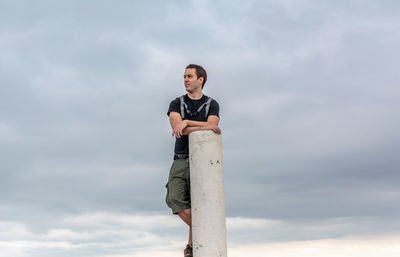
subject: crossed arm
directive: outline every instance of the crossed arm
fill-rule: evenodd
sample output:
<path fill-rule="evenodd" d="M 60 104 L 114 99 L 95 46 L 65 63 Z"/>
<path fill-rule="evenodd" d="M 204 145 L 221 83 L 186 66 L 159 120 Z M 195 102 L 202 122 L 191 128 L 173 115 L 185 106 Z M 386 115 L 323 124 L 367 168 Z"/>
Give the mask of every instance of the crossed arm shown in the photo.
<path fill-rule="evenodd" d="M 212 115 L 209 116 L 206 122 L 202 122 L 189 120 L 182 120 L 180 114 L 176 112 L 170 112 L 169 116 L 170 122 L 172 129 L 172 135 L 176 137 L 176 138 L 180 138 L 183 135 L 187 135 L 191 132 L 199 130 L 211 130 L 218 134 L 222 133 L 221 132 L 220 128 L 218 126 L 219 121 L 219 117 Z"/>

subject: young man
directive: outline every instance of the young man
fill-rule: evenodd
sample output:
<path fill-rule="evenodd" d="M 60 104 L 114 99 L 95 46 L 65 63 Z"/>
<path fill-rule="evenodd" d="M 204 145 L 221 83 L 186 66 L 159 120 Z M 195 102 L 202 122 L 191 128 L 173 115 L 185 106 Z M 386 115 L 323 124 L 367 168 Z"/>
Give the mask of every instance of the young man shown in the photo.
<path fill-rule="evenodd" d="M 191 64 L 186 67 L 184 75 L 184 83 L 187 94 L 177 98 L 170 103 L 168 113 L 170 122 L 172 129 L 172 135 L 176 137 L 173 163 L 171 167 L 167 187 L 166 203 L 171 208 L 173 213 L 178 215 L 189 227 L 189 238 L 188 243 L 184 252 L 184 257 L 192 257 L 192 240 L 191 217 L 190 185 L 189 166 L 189 156 L 188 133 L 199 130 L 211 130 L 218 134 L 222 133 L 218 127 L 219 119 L 219 105 L 215 100 L 203 94 L 202 90 L 207 79 L 206 71 L 200 65 Z"/>

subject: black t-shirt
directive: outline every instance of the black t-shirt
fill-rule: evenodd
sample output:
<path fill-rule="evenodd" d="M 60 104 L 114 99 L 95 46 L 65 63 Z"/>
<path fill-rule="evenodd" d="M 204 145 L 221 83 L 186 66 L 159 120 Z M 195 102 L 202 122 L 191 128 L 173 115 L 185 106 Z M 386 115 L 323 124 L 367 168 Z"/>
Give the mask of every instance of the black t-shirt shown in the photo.
<path fill-rule="evenodd" d="M 207 117 L 205 115 L 205 108 L 203 108 L 198 114 L 196 112 L 201 105 L 207 101 L 208 97 L 204 94 L 201 99 L 196 100 L 190 99 L 187 94 L 184 97 L 184 101 L 187 105 L 188 108 L 191 113 L 196 113 L 196 115 L 192 116 L 188 115 L 185 111 L 185 116 L 184 120 L 188 119 L 196 121 L 207 121 L 208 116 L 213 115 L 219 117 L 219 104 L 213 99 L 212 99 Z M 175 152 L 174 159 L 178 155 L 188 155 L 189 152 L 188 137 L 187 135 L 183 135 L 180 139 L 176 139 L 174 152 Z M 181 113 L 180 104 L 180 99 L 176 98 L 170 103 L 167 115 L 169 116 L 170 112 L 174 112 Z"/>

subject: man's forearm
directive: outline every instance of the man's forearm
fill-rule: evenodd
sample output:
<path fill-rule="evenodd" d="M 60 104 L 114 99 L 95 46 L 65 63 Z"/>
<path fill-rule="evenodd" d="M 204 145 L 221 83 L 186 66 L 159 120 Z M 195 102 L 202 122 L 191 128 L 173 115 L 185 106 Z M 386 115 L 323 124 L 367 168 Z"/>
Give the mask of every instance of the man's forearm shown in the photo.
<path fill-rule="evenodd" d="M 191 127 L 187 127 L 182 131 L 182 135 L 187 135 L 192 132 L 196 131 L 205 130 L 211 130 L 218 134 L 222 133 L 221 132 L 220 128 L 217 125 L 213 124 L 208 124 L 205 126 Z"/>
<path fill-rule="evenodd" d="M 202 127 L 186 127 L 182 132 L 183 135 L 187 135 L 192 132 L 194 131 L 201 130 Z"/>
<path fill-rule="evenodd" d="M 199 127 L 201 126 L 194 127 L 194 126 L 192 127 L 188 127 L 184 129 L 182 134 L 185 135 L 187 135 L 192 132 L 202 130 L 206 130 L 210 128 L 207 126 Z"/>
<path fill-rule="evenodd" d="M 181 120 L 180 116 L 176 116 L 177 115 L 179 115 L 177 112 L 175 116 L 176 120 L 180 120 L 180 122 L 176 122 L 173 120 L 174 122 L 171 122 L 172 128 L 173 126 L 173 131 L 172 135 L 177 136 L 175 137 L 179 138 L 183 135 L 187 135 L 191 132 L 195 131 L 196 130 L 208 130 L 208 129 L 212 130 L 219 135 L 220 131 L 220 130 L 218 126 L 219 121 L 219 117 L 215 116 L 212 116 L 208 117 L 207 121 L 205 121 Z"/>
<path fill-rule="evenodd" d="M 210 124 L 209 123 L 209 122 L 194 121 L 192 120 L 185 120 L 185 123 L 186 121 L 188 127 L 204 127 Z"/>

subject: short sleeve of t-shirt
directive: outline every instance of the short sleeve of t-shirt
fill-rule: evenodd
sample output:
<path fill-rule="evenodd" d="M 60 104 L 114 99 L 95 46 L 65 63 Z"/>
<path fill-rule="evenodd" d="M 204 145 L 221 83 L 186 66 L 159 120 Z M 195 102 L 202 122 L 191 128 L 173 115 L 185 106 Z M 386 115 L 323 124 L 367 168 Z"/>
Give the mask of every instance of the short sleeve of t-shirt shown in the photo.
<path fill-rule="evenodd" d="M 208 116 L 213 115 L 217 116 L 218 118 L 219 116 L 219 106 L 218 102 L 213 99 L 210 104 L 210 108 Z"/>
<path fill-rule="evenodd" d="M 175 112 L 180 113 L 180 102 L 179 98 L 177 98 L 170 102 L 169 108 L 167 114 L 169 117 L 170 112 Z"/>

